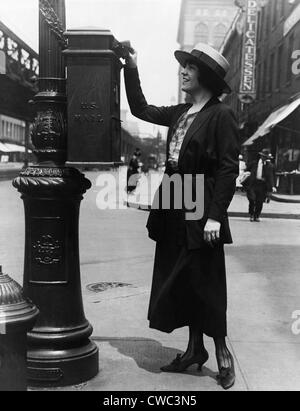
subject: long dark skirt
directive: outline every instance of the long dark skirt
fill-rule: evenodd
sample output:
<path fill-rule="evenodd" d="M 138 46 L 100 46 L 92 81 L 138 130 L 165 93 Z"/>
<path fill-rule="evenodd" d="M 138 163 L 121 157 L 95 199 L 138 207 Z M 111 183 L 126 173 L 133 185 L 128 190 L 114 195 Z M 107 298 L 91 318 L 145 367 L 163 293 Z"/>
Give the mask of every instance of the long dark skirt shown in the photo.
<path fill-rule="evenodd" d="M 204 333 L 211 337 L 225 337 L 227 333 L 226 315 L 227 307 L 227 293 L 224 248 L 221 244 L 213 248 L 208 246 L 197 250 L 188 250 L 185 245 L 178 245 L 174 236 L 165 241 L 157 243 L 154 266 L 153 281 L 148 316 L 150 327 L 165 332 L 170 333 L 175 329 L 194 324 L 200 326 Z"/>

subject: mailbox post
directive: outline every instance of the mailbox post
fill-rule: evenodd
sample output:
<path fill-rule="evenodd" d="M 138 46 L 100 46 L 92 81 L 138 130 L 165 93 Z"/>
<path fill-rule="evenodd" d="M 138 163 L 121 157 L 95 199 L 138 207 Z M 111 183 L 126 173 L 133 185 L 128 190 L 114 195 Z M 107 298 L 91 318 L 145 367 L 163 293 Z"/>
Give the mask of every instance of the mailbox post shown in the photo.
<path fill-rule="evenodd" d="M 24 274 L 24 294 L 36 304 L 40 311 L 40 316 L 33 330 L 28 335 L 28 372 L 30 385 L 45 386 L 63 386 L 77 384 L 88 380 L 98 374 L 98 348 L 89 338 L 92 333 L 92 328 L 84 314 L 81 289 L 78 238 L 78 225 L 80 204 L 84 194 L 91 184 L 77 169 L 66 167 L 67 151 L 67 110 L 65 66 L 63 60 L 62 51 L 66 48 L 65 33 L 65 0 L 39 0 L 40 43 L 39 92 L 34 99 L 37 110 L 37 115 L 32 133 L 32 139 L 38 161 L 36 165 L 23 170 L 13 184 L 22 195 L 25 211 L 25 251 Z"/>
<path fill-rule="evenodd" d="M 122 65 L 114 49 L 115 40 L 110 30 L 81 29 L 67 31 L 68 47 L 64 52 L 67 68 L 68 122 L 68 164 L 72 165 L 83 164 L 103 165 L 120 163 L 121 149 L 120 95 L 120 70 Z"/>

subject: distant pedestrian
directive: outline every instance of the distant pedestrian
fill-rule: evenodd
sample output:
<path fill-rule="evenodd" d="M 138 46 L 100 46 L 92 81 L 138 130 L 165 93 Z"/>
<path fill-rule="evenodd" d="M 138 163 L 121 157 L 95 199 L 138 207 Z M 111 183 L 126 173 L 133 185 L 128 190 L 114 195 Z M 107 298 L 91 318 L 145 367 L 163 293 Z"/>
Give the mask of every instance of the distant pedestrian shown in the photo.
<path fill-rule="evenodd" d="M 243 187 L 242 182 L 241 182 L 247 167 L 245 162 L 244 159 L 243 155 L 240 155 L 239 158 L 239 175 L 236 181 L 236 187 L 237 191 L 242 191 L 243 189 Z"/>
<path fill-rule="evenodd" d="M 127 173 L 127 193 L 130 194 L 137 188 L 137 185 L 140 177 L 139 173 L 139 169 L 140 165 L 139 160 L 141 155 L 141 151 L 137 148 L 134 153 L 129 163 Z"/>
<path fill-rule="evenodd" d="M 276 176 L 274 162 L 273 164 L 274 159 L 273 155 L 270 153 L 266 161 L 267 164 L 270 169 L 270 173 L 272 172 L 275 184 L 276 184 Z M 265 202 L 268 203 L 270 203 L 271 199 L 271 191 L 268 191 L 267 194 Z M 273 192 L 277 192 L 277 188 L 275 191 L 272 187 L 272 194 Z"/>
<path fill-rule="evenodd" d="M 218 379 L 225 390 L 231 388 L 235 381 L 234 360 L 226 343 L 227 329 L 226 310 L 227 306 L 226 274 L 224 248 L 224 244 L 232 243 L 227 211 L 234 194 L 238 174 L 239 134 L 236 119 L 231 109 L 220 101 L 219 97 L 224 93 L 229 93 L 230 89 L 224 78 L 229 67 L 227 60 L 218 52 L 206 44 L 199 43 L 192 52 L 176 51 L 175 56 L 182 67 L 183 84 L 182 89 L 189 94 L 194 102 L 166 107 L 148 105 L 141 88 L 137 67 L 137 53 L 131 54 L 127 61 L 125 72 L 126 91 L 132 114 L 145 121 L 169 127 L 165 178 L 180 176 L 182 182 L 184 175 L 192 176 L 194 185 L 194 195 L 196 190 L 196 175 L 204 175 L 204 216 L 192 221 L 186 218 L 185 208 L 152 208 L 147 225 L 149 236 L 156 244 L 152 289 L 148 314 L 151 328 L 169 333 L 178 328 L 189 326 L 189 342 L 185 353 L 176 357 L 171 363 L 160 368 L 166 372 L 183 372 L 193 364 L 198 364 L 199 371 L 209 358 L 204 345 L 203 333 L 213 338 L 219 371 Z M 162 64 L 160 73 L 164 82 L 168 81 L 168 74 Z M 170 203 L 174 205 L 174 197 L 170 195 Z M 158 193 L 164 191 L 161 184 Z"/>
<path fill-rule="evenodd" d="M 260 222 L 260 218 L 263 208 L 263 204 L 268 197 L 268 193 L 276 192 L 274 171 L 274 167 L 271 161 L 272 156 L 269 149 L 263 149 L 259 154 L 259 158 L 255 161 L 248 165 L 246 171 L 250 172 L 249 178 L 245 181 L 244 186 L 246 190 L 249 203 L 249 213 L 251 222 Z"/>

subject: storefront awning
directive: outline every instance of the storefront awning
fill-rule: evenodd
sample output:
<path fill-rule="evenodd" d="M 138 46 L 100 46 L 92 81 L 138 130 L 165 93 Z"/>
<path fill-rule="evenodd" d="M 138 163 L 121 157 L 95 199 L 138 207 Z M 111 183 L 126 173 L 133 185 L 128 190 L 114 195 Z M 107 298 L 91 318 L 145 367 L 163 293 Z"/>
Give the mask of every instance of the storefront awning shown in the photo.
<path fill-rule="evenodd" d="M 9 151 L 9 150 L 6 146 L 5 144 L 0 142 L 0 152 L 3 152 L 8 153 Z"/>
<path fill-rule="evenodd" d="M 25 148 L 24 146 L 20 146 L 15 144 L 5 143 L 0 143 L 1 145 L 6 147 L 6 151 L 4 152 L 16 152 L 25 153 Z M 29 153 L 31 153 L 31 150 L 28 150 Z M 1 152 L 1 148 L 0 150 Z"/>
<path fill-rule="evenodd" d="M 255 140 L 269 133 L 273 128 L 290 115 L 294 111 L 300 106 L 300 97 L 294 101 L 280 108 L 272 113 L 258 129 L 243 145 L 245 146 L 249 146 L 253 144 Z"/>
<path fill-rule="evenodd" d="M 5 145 L 8 149 L 9 152 L 25 152 L 25 147 L 16 145 L 15 144 L 5 143 Z"/>

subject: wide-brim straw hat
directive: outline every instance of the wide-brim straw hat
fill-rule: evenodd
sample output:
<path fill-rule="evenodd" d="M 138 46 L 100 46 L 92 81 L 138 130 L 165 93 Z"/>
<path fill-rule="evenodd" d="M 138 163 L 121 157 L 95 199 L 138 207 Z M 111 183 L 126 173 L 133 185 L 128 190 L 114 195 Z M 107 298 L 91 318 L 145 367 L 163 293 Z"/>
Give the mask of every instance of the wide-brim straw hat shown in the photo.
<path fill-rule="evenodd" d="M 179 50 L 175 51 L 175 57 L 181 66 L 185 67 L 188 61 L 192 61 L 200 67 L 204 65 L 207 69 L 208 68 L 214 78 L 224 93 L 231 94 L 231 89 L 225 80 L 225 77 L 228 72 L 230 67 L 229 63 L 225 57 L 220 53 L 212 47 L 207 44 L 203 43 L 198 43 L 192 51 L 190 52 Z"/>

